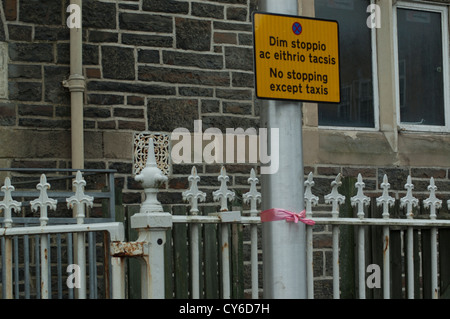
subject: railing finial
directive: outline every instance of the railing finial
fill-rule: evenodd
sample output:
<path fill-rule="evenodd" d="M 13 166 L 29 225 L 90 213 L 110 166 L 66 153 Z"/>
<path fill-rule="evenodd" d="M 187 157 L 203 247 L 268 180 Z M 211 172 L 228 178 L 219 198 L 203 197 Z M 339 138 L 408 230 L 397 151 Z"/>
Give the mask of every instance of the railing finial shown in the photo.
<path fill-rule="evenodd" d="M 72 208 L 76 207 L 76 216 L 78 224 L 83 224 L 85 216 L 85 209 L 84 205 L 91 207 L 93 207 L 93 202 L 94 198 L 85 194 L 84 189 L 86 182 L 82 176 L 81 171 L 78 170 L 76 174 L 76 179 L 72 182 L 75 189 L 75 195 L 66 199 L 67 204 L 68 208 Z"/>
<path fill-rule="evenodd" d="M 250 214 L 253 215 L 257 215 L 258 211 L 257 208 L 257 204 L 261 202 L 261 193 L 257 191 L 256 185 L 259 181 L 259 180 L 256 176 L 255 170 L 252 168 L 250 173 L 250 177 L 248 178 L 248 182 L 250 185 L 250 189 L 248 193 L 243 194 L 243 201 L 246 203 L 250 203 Z"/>
<path fill-rule="evenodd" d="M 393 206 L 395 202 L 395 200 L 393 197 L 389 196 L 389 192 L 388 191 L 390 187 L 387 176 L 388 175 L 384 174 L 383 181 L 380 185 L 383 190 L 383 192 L 381 196 L 376 199 L 377 205 L 378 206 L 382 206 L 383 210 L 382 217 L 386 219 L 389 218 L 389 206 Z"/>
<path fill-rule="evenodd" d="M 304 196 L 306 215 L 307 219 L 312 217 L 312 207 L 317 205 L 318 203 L 319 198 L 316 196 L 312 194 L 312 188 L 315 184 L 313 180 L 313 176 L 312 172 L 310 172 L 307 179 L 304 183 L 305 190 L 304 195 Z"/>
<path fill-rule="evenodd" d="M 36 185 L 36 189 L 40 190 L 40 194 L 38 198 L 30 202 L 32 211 L 36 211 L 40 208 L 40 222 L 41 226 L 47 225 L 48 220 L 47 211 L 47 207 L 53 210 L 57 209 L 56 208 L 57 200 L 48 197 L 47 190 L 50 189 L 50 185 L 47 181 L 45 174 L 42 174 L 40 178 L 40 183 Z"/>
<path fill-rule="evenodd" d="M 198 189 L 198 182 L 200 181 L 200 177 L 198 176 L 196 167 L 194 165 L 191 170 L 191 174 L 188 178 L 188 180 L 190 184 L 190 188 L 184 192 L 182 194 L 183 200 L 188 200 L 190 204 L 191 207 L 190 212 L 192 215 L 197 215 L 199 211 L 198 208 L 198 202 L 201 201 L 205 201 L 206 199 L 206 193 L 203 192 Z"/>
<path fill-rule="evenodd" d="M 235 196 L 235 193 L 229 190 L 228 191 L 227 182 L 229 181 L 229 177 L 226 174 L 226 170 L 224 166 L 223 168 L 222 166 L 220 175 L 218 176 L 218 180 L 221 182 L 220 189 L 213 192 L 213 197 L 214 201 L 220 201 L 220 211 L 228 211 L 227 202 L 228 199 L 233 200 Z"/>
<path fill-rule="evenodd" d="M 436 214 L 436 209 L 439 209 L 442 205 L 442 200 L 438 199 L 435 194 L 437 188 L 435 185 L 434 179 L 435 178 L 431 177 L 430 181 L 430 185 L 426 188 L 430 191 L 430 196 L 426 199 L 423 202 L 425 208 L 430 208 L 430 219 L 436 219 L 437 215 Z"/>
<path fill-rule="evenodd" d="M 351 202 L 352 206 L 356 205 L 358 210 L 357 215 L 360 219 L 364 218 L 364 205 L 368 205 L 370 203 L 370 199 L 369 197 L 364 195 L 363 192 L 363 188 L 365 187 L 365 183 L 363 182 L 361 174 L 359 172 L 358 176 L 356 184 L 355 182 L 355 186 L 357 189 L 357 194 L 351 198 Z"/>
<path fill-rule="evenodd" d="M 4 228 L 8 228 L 12 226 L 12 218 L 11 214 L 13 209 L 16 213 L 20 210 L 22 204 L 12 199 L 12 195 L 10 194 L 14 191 L 15 187 L 11 185 L 10 177 L 6 177 L 5 179 L 4 186 L 1 187 L 1 189 L 4 193 L 4 200 L 0 202 L 0 209 L 4 209 Z"/>
<path fill-rule="evenodd" d="M 412 176 L 408 175 L 407 182 L 404 187 L 407 191 L 407 192 L 406 196 L 402 197 L 400 200 L 400 207 L 405 207 L 406 205 L 407 210 L 406 215 L 409 219 L 413 218 L 413 213 L 412 211 L 413 207 L 419 206 L 418 205 L 418 199 L 416 198 L 412 195 L 412 191 L 414 188 L 414 186 L 411 181 L 411 177 Z"/>
<path fill-rule="evenodd" d="M 332 217 L 336 218 L 339 217 L 339 205 L 344 203 L 345 201 L 345 196 L 340 194 L 338 191 L 338 187 L 342 185 L 341 179 L 342 175 L 339 172 L 334 181 L 331 182 L 332 190 L 330 194 L 326 195 L 325 194 L 324 200 L 325 198 L 325 203 L 330 204 L 331 202 L 332 206 Z"/>

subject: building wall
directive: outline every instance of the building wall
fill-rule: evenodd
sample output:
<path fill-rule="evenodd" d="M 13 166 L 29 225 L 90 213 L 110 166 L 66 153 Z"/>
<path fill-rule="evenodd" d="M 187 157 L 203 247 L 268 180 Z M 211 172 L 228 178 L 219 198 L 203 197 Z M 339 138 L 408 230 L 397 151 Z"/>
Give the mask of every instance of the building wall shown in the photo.
<path fill-rule="evenodd" d="M 203 128 L 259 128 L 259 104 L 254 92 L 251 13 L 257 8 L 257 0 L 128 0 L 83 1 L 83 69 L 86 80 L 84 116 L 85 168 L 112 168 L 118 170 L 116 185 L 123 188 L 123 203 L 138 204 L 142 197 L 141 187 L 133 179 L 133 143 L 135 134 L 144 131 L 169 134 L 179 126 L 193 132 L 194 120 L 202 120 Z M 61 83 L 69 77 L 69 30 L 66 25 L 68 0 L 3 0 L 1 8 L 0 41 L 7 44 L 8 97 L 0 100 L 0 167 L 23 167 L 66 168 L 71 167 L 70 124 L 70 93 Z M 407 175 L 411 173 L 418 196 L 426 195 L 429 178 L 435 177 L 439 196 L 446 200 L 450 198 L 450 135 L 446 132 L 440 133 L 403 131 L 398 128 L 395 109 L 392 7 L 394 0 L 379 0 L 382 28 L 376 30 L 379 112 L 379 128 L 371 130 L 345 129 L 325 129 L 318 126 L 317 103 L 303 103 L 304 159 L 305 173 L 314 172 L 316 184 L 312 191 L 320 197 L 320 209 L 326 210 L 322 196 L 330 192 L 330 185 L 337 173 L 353 177 L 362 172 L 369 196 L 379 196 L 381 180 L 386 173 L 397 197 L 402 194 Z M 181 194 L 188 186 L 187 178 L 193 165 L 172 165 L 168 184 L 162 188 L 158 198 L 163 204 L 178 205 L 183 203 Z M 331 244 L 329 232 L 325 229 L 315 242 L 316 256 L 323 264 L 314 271 L 325 279 L 318 282 L 326 297 L 331 282 L 329 265 Z M 230 187 L 241 192 L 247 191 L 247 177 L 254 164 L 227 164 L 227 170 L 230 176 Z M 198 164 L 202 190 L 208 189 L 208 202 L 212 201 L 211 190 L 218 187 L 217 175 L 221 164 Z M 314 16 L 313 0 L 299 0 L 299 15 Z M 447 0 L 428 2 L 447 4 Z M 441 213 L 449 210 L 444 204 Z"/>
<path fill-rule="evenodd" d="M 119 170 L 117 185 L 124 188 L 124 203 L 135 203 L 141 200 L 140 187 L 129 177 L 133 172 L 133 138 L 135 133 L 144 131 L 170 133 L 176 128 L 183 127 L 193 131 L 194 120 L 202 120 L 204 128 L 215 127 L 223 130 L 227 127 L 259 127 L 259 104 L 254 102 L 251 12 L 256 8 L 256 0 L 190 1 L 137 0 L 123 1 L 96 1 L 83 1 L 83 69 L 86 80 L 84 115 L 85 168 L 111 168 Z M 66 25 L 68 1 L 2 0 L 0 39 L 8 44 L 8 98 L 0 100 L 0 167 L 48 167 L 67 168 L 71 167 L 70 128 L 70 93 L 61 83 L 69 77 L 69 30 Z M 163 203 L 182 203 L 181 190 L 187 188 L 187 181 L 180 178 L 190 172 L 190 167 L 173 165 L 172 176 L 165 193 L 160 196 Z M 198 171 L 203 174 L 205 183 L 217 185 L 216 174 L 221 166 L 200 166 Z M 228 171 L 232 174 L 231 185 L 239 185 L 244 179 L 239 176 L 240 172 L 247 174 L 254 165 L 236 165 Z"/>

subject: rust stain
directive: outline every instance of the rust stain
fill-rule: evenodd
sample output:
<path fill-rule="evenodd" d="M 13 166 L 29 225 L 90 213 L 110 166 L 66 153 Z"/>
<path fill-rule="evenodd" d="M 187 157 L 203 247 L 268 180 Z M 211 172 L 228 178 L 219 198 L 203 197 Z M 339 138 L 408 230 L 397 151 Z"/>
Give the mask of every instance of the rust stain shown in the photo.
<path fill-rule="evenodd" d="M 221 247 L 221 251 L 223 252 L 224 250 L 228 248 L 228 243 L 223 243 L 225 244 Z"/>
<path fill-rule="evenodd" d="M 387 250 L 388 250 L 389 244 L 389 237 L 387 236 L 385 236 L 385 244 L 386 242 L 383 252 L 384 256 L 385 255 Z"/>
<path fill-rule="evenodd" d="M 133 257 L 142 256 L 143 254 L 143 249 L 144 243 L 142 242 L 113 242 L 112 241 L 111 246 L 113 252 L 112 256 L 115 257 Z"/>
<path fill-rule="evenodd" d="M 48 253 L 47 249 L 44 249 L 44 257 L 46 261 L 48 258 Z"/>

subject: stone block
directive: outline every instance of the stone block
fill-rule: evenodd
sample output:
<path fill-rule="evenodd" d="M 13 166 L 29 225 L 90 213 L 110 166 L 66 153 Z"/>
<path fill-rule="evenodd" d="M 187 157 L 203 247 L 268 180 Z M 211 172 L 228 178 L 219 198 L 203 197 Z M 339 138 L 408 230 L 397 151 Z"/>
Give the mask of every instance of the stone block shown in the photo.
<path fill-rule="evenodd" d="M 71 124 L 70 125 L 70 120 L 53 119 L 31 118 L 19 118 L 19 126 L 31 127 L 36 128 L 46 128 L 57 129 L 61 128 L 65 129 L 69 129 Z"/>
<path fill-rule="evenodd" d="M 183 96 L 195 96 L 212 97 L 214 93 L 214 91 L 212 88 L 192 87 L 179 87 L 179 94 Z"/>
<path fill-rule="evenodd" d="M 230 6 L 229 8 L 228 6 L 226 13 L 227 20 L 246 21 L 247 19 L 247 8 L 245 7 L 234 7 Z"/>
<path fill-rule="evenodd" d="M 90 131 L 85 131 L 84 134 L 84 147 L 85 159 L 98 159 L 103 158 L 103 136 L 102 132 Z M 69 145 L 71 145 L 70 142 Z"/>
<path fill-rule="evenodd" d="M 119 95 L 107 94 L 89 94 L 87 98 L 87 100 L 88 104 L 107 105 L 111 105 L 124 104 L 124 96 Z"/>
<path fill-rule="evenodd" d="M 176 18 L 175 24 L 176 26 L 176 44 L 177 48 L 185 50 L 204 51 L 209 51 L 211 42 L 211 22 L 209 21 L 192 19 L 184 18 Z"/>
<path fill-rule="evenodd" d="M 249 23 L 234 23 L 219 21 L 214 21 L 213 25 L 213 29 L 216 30 L 220 30 L 237 31 L 241 31 L 252 32 L 252 25 Z"/>
<path fill-rule="evenodd" d="M 37 62 L 53 62 L 54 57 L 53 50 L 53 45 L 46 43 L 9 43 L 9 56 L 12 61 Z"/>
<path fill-rule="evenodd" d="M 18 107 L 18 114 L 21 116 L 43 116 L 52 117 L 53 115 L 53 106 L 49 104 L 19 104 Z"/>
<path fill-rule="evenodd" d="M 70 102 L 70 94 L 69 90 L 62 85 L 62 82 L 68 78 L 70 73 L 69 67 L 61 66 L 44 66 L 44 76 L 45 90 L 44 95 L 45 101 L 55 103 L 68 105 Z"/>
<path fill-rule="evenodd" d="M 106 78 L 118 79 L 127 80 L 134 80 L 135 76 L 135 68 L 134 49 L 111 46 L 102 46 L 102 55 L 103 77 Z"/>
<path fill-rule="evenodd" d="M 3 3 L 4 7 L 4 11 L 5 17 L 7 21 L 13 21 L 17 19 L 17 0 L 4 0 Z"/>
<path fill-rule="evenodd" d="M 64 2 L 60 1 L 48 0 L 43 0 L 39 1 L 33 0 L 19 0 L 19 20 L 23 22 L 33 23 L 43 25 L 58 25 L 62 24 L 62 17 L 61 13 Z"/>
<path fill-rule="evenodd" d="M 131 108 L 116 107 L 113 111 L 113 116 L 118 117 L 134 118 L 138 119 L 140 118 L 144 118 L 144 110 L 140 108 Z"/>
<path fill-rule="evenodd" d="M 9 64 L 8 67 L 8 75 L 10 79 L 38 79 L 42 77 L 42 73 L 41 69 L 42 69 L 40 65 L 31 65 L 13 64 Z"/>
<path fill-rule="evenodd" d="M 92 30 L 89 33 L 89 41 L 92 42 L 105 43 L 109 42 L 116 43 L 118 42 L 118 33 L 114 32 L 109 32 Z"/>
<path fill-rule="evenodd" d="M 0 125 L 3 126 L 8 126 L 15 125 L 16 119 L 16 111 L 15 104 L 11 103 L 0 103 Z"/>
<path fill-rule="evenodd" d="M 8 25 L 9 38 L 10 40 L 21 41 L 31 41 L 32 39 L 32 28 L 31 26 L 17 25 Z"/>
<path fill-rule="evenodd" d="M 232 86 L 235 87 L 242 87 L 253 88 L 254 86 L 254 74 L 252 73 L 236 72 L 232 72 Z"/>
<path fill-rule="evenodd" d="M 223 69 L 223 59 L 221 55 L 213 54 L 201 54 L 191 53 L 172 51 L 163 51 L 163 63 L 165 64 L 181 66 L 196 67 L 204 69 Z"/>
<path fill-rule="evenodd" d="M 144 81 L 150 81 L 170 83 L 183 84 L 205 85 L 212 86 L 229 86 L 229 72 L 219 71 L 190 70 L 186 69 L 168 68 L 148 66 L 142 66 L 138 68 L 138 79 Z"/>
<path fill-rule="evenodd" d="M 143 63 L 159 63 L 160 59 L 159 52 L 158 50 L 146 50 L 140 49 L 142 50 L 138 50 L 138 62 Z"/>
<path fill-rule="evenodd" d="M 34 29 L 34 40 L 52 41 L 63 40 L 69 40 L 70 38 L 70 30 L 65 24 L 62 26 L 40 26 L 36 25 Z"/>
<path fill-rule="evenodd" d="M 29 101 L 42 101 L 42 84 L 35 82 L 9 82 L 8 85 L 9 92 L 9 96 L 10 100 Z"/>
<path fill-rule="evenodd" d="M 70 132 L 62 130 L 55 131 L 53 130 L 44 130 L 14 129 L 4 129 L 0 128 L 0 139 L 2 142 L 2 146 L 0 149 L 0 158 L 13 158 L 17 159 L 22 158 L 70 158 Z"/>
<path fill-rule="evenodd" d="M 83 28 L 88 28 L 111 29 L 116 29 L 116 3 L 109 3 L 98 1 L 83 1 L 83 11 L 82 18 Z"/>
<path fill-rule="evenodd" d="M 227 32 L 215 32 L 214 35 L 214 43 L 219 44 L 237 44 L 237 38 L 235 33 Z"/>
<path fill-rule="evenodd" d="M 159 47 L 172 47 L 173 42 L 173 38 L 170 36 L 151 35 L 143 34 L 138 34 L 122 33 L 122 43 L 124 44 L 140 46 Z"/>
<path fill-rule="evenodd" d="M 133 152 L 133 133 L 129 132 L 110 131 L 106 131 L 103 133 L 104 153 L 104 157 L 107 159 L 120 159 L 131 160 Z"/>
<path fill-rule="evenodd" d="M 251 71 L 253 70 L 253 51 L 251 48 L 235 47 L 225 47 L 225 64 L 227 69 L 237 69 Z"/>
<path fill-rule="evenodd" d="M 150 32 L 168 33 L 172 33 L 173 27 L 172 18 L 167 16 L 163 16 L 151 14 L 147 14 L 131 13 L 126 12 L 124 13 L 120 13 L 119 17 L 119 21 L 120 29 L 125 30 L 143 31 Z"/>
<path fill-rule="evenodd" d="M 147 11 L 160 12 L 170 13 L 187 14 L 189 11 L 189 3 L 184 1 L 164 0 L 143 0 L 142 9 Z"/>
<path fill-rule="evenodd" d="M 192 10 L 191 14 L 194 16 L 204 17 L 208 18 L 223 19 L 224 17 L 224 6 L 222 5 L 217 5 L 206 3 L 193 2 L 192 5 Z"/>
<path fill-rule="evenodd" d="M 175 95 L 176 91 L 174 87 L 170 87 L 159 85 L 150 84 L 132 83 L 125 83 L 102 81 L 89 81 L 86 88 L 90 91 L 99 91 L 118 92 L 135 93 L 151 95 Z"/>
<path fill-rule="evenodd" d="M 199 118 L 198 109 L 198 101 L 191 99 L 149 99 L 147 107 L 148 121 L 148 127 L 150 131 L 159 131 L 170 132 L 177 128 L 186 128 L 192 132 L 193 132 L 193 122 Z"/>

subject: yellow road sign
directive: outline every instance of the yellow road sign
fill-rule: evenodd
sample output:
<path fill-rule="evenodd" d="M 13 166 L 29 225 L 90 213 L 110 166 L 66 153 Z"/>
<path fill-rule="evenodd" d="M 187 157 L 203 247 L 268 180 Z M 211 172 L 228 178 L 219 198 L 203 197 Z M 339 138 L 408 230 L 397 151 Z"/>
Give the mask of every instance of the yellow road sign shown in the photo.
<path fill-rule="evenodd" d="M 256 94 L 258 98 L 340 103 L 339 49 L 338 26 L 337 21 L 255 12 L 253 18 Z"/>

